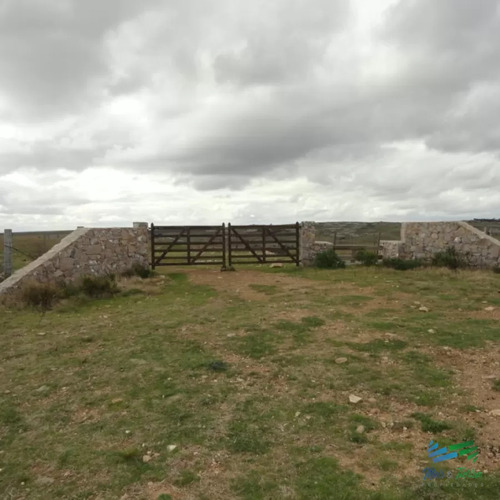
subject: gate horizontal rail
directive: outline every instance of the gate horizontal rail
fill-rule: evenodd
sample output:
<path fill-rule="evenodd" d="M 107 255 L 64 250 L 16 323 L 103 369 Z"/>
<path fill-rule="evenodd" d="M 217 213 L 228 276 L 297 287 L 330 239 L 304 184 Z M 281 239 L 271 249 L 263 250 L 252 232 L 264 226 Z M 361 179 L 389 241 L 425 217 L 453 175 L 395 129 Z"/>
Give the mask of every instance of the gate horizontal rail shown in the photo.
<path fill-rule="evenodd" d="M 151 264 L 153 269 L 158 266 L 201 265 L 218 265 L 225 269 L 226 259 L 226 235 L 225 224 L 218 226 L 156 226 L 151 223 Z"/>
<path fill-rule="evenodd" d="M 294 224 L 266 225 L 227 225 L 223 224 L 219 226 L 156 226 L 151 223 L 151 260 L 153 269 L 158 266 L 203 265 L 220 265 L 222 269 L 226 269 L 226 263 L 231 269 L 234 264 L 294 263 L 299 266 L 300 262 L 299 248 L 300 244 L 300 227 L 298 222 Z"/>

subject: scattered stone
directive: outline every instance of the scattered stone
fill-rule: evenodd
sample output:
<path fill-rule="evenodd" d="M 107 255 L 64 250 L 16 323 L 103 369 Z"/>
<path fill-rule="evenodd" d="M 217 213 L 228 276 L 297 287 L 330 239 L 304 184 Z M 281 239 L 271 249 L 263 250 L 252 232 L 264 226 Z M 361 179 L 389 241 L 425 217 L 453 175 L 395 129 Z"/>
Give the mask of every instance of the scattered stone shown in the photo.
<path fill-rule="evenodd" d="M 130 360 L 133 364 L 138 365 L 143 365 L 147 364 L 147 361 L 143 359 L 133 358 L 130 359 Z"/>
<path fill-rule="evenodd" d="M 428 329 L 428 333 L 433 334 L 435 333 L 435 330 L 433 329 Z"/>
<path fill-rule="evenodd" d="M 147 463 L 151 461 L 153 457 L 151 455 L 147 454 L 142 457 L 142 461 L 145 463 Z"/>
<path fill-rule="evenodd" d="M 281 263 L 272 263 L 270 266 L 270 268 L 282 268 L 283 266 L 283 264 Z"/>
<path fill-rule="evenodd" d="M 45 336 L 46 334 L 46 332 L 38 332 L 37 335 L 40 336 Z"/>
<path fill-rule="evenodd" d="M 425 306 L 421 306 L 420 308 L 419 306 L 419 311 L 424 312 L 429 312 L 429 309 Z"/>
<path fill-rule="evenodd" d="M 129 430 L 125 430 L 125 434 L 127 434 L 127 435 L 131 433 L 131 431 Z"/>
<path fill-rule="evenodd" d="M 491 410 L 489 413 L 494 416 L 500 416 L 500 409 L 493 409 L 495 410 Z"/>
<path fill-rule="evenodd" d="M 41 386 L 37 389 L 36 390 L 37 393 L 42 393 L 47 391 L 51 388 L 50 387 L 46 385 L 43 385 Z"/>
<path fill-rule="evenodd" d="M 356 433 L 360 434 L 364 433 L 365 429 L 366 428 L 362 425 L 359 425 L 356 429 Z"/>
<path fill-rule="evenodd" d="M 350 395 L 349 396 L 349 402 L 355 404 L 360 403 L 358 402 L 362 401 L 362 398 L 352 394 Z"/>
<path fill-rule="evenodd" d="M 301 414 L 300 410 L 299 412 L 298 410 L 295 414 L 295 418 L 298 418 Z"/>
<path fill-rule="evenodd" d="M 229 338 L 234 337 L 237 335 L 234 333 L 231 333 L 227 334 L 228 339 Z"/>
<path fill-rule="evenodd" d="M 116 398 L 112 399 L 111 403 L 113 404 L 117 404 L 121 402 L 123 402 L 123 398 Z"/>
<path fill-rule="evenodd" d="M 177 445 L 168 445 L 167 447 L 167 451 L 169 452 L 173 452 L 177 447 Z"/>
<path fill-rule="evenodd" d="M 342 364 L 347 362 L 347 358 L 343 357 L 338 357 L 340 358 L 336 358 L 335 361 L 336 364 Z"/>
<path fill-rule="evenodd" d="M 486 310 L 484 311 L 491 312 L 495 310 L 495 307 L 491 306 L 489 306 L 483 309 Z"/>
<path fill-rule="evenodd" d="M 34 481 L 39 485 L 50 485 L 54 483 L 55 481 L 55 479 L 47 476 L 40 476 Z"/>
<path fill-rule="evenodd" d="M 373 404 L 376 403 L 376 399 L 372 397 L 368 399 L 368 403 L 369 402 Z"/>

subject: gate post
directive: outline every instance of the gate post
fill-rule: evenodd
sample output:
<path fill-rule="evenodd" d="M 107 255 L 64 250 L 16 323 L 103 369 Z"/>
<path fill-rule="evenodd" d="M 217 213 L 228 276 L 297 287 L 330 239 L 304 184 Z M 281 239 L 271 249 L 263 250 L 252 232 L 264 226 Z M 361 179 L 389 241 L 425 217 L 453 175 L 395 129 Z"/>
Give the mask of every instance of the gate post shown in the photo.
<path fill-rule="evenodd" d="M 150 228 L 151 234 L 151 265 L 153 271 L 155 268 L 155 228 L 154 223 L 151 223 L 151 230 Z"/>
<path fill-rule="evenodd" d="M 226 237 L 225 233 L 226 233 L 225 223 L 222 223 L 222 262 L 221 271 L 225 271 L 227 270 L 226 265 Z"/>
<path fill-rule="evenodd" d="M 231 223 L 228 223 L 228 268 L 230 271 L 234 271 L 234 268 L 232 264 L 232 242 L 231 238 L 232 228 Z"/>

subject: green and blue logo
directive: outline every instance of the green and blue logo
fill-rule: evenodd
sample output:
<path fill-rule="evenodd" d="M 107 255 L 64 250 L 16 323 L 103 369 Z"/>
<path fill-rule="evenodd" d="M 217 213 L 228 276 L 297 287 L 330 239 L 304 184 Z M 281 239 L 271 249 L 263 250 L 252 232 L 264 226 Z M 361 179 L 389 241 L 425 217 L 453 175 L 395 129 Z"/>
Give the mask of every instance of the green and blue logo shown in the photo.
<path fill-rule="evenodd" d="M 462 456 L 467 456 L 467 459 L 475 463 L 478 457 L 477 446 L 474 446 L 474 441 L 469 441 L 451 445 L 447 447 L 439 448 L 439 444 L 431 440 L 428 446 L 427 450 L 429 458 L 432 458 L 434 463 L 437 463 Z"/>
<path fill-rule="evenodd" d="M 441 447 L 438 443 L 431 440 L 428 445 L 427 450 L 428 457 L 432 459 L 433 463 L 438 463 L 454 459 L 460 457 L 465 457 L 473 463 L 477 460 L 479 452 L 473 441 L 468 441 Z M 455 475 L 452 471 L 446 471 L 442 469 L 436 469 L 433 467 L 426 467 L 424 470 L 424 480 L 431 480 L 444 479 L 453 480 L 470 478 L 473 479 L 478 479 L 482 477 L 482 472 L 477 472 L 463 467 L 459 467 Z"/>

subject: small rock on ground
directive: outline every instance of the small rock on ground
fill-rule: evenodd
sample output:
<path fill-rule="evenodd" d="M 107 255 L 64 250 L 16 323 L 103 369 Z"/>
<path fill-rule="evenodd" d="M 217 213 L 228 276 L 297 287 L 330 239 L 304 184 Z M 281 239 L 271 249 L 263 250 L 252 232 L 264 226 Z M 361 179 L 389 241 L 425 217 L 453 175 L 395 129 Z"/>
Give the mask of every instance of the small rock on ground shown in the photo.
<path fill-rule="evenodd" d="M 50 485 L 54 483 L 55 481 L 55 479 L 50 477 L 44 476 L 40 476 L 34 481 L 39 485 Z"/>
<path fill-rule="evenodd" d="M 352 394 L 350 395 L 349 396 L 349 402 L 356 404 L 363 400 L 362 399 L 362 398 Z"/>

